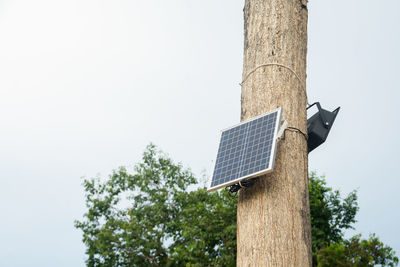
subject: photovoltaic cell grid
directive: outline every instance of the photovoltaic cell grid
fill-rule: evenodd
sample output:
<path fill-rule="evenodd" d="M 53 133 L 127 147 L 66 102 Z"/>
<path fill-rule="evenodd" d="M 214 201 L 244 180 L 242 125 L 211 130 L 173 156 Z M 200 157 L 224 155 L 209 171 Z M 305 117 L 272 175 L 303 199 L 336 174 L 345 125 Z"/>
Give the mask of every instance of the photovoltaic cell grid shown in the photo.
<path fill-rule="evenodd" d="M 275 143 L 275 137 L 277 130 L 278 123 L 280 118 L 281 109 L 269 113 L 261 116 L 232 128 L 226 130 L 221 133 L 221 137 L 210 186 L 209 187 L 209 192 L 225 186 L 236 183 L 241 180 L 250 177 L 255 174 L 260 174 L 268 171 L 272 169 L 272 161 Z"/>

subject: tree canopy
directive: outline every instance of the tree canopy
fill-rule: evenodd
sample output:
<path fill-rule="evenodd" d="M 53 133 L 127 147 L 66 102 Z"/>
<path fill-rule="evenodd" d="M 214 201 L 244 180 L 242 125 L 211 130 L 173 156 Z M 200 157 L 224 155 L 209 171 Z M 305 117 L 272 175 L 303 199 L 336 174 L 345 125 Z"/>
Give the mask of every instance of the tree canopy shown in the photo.
<path fill-rule="evenodd" d="M 142 161 L 135 166 L 132 172 L 123 167 L 116 170 L 106 179 L 84 179 L 83 184 L 86 194 L 87 211 L 82 221 L 76 221 L 74 226 L 83 232 L 83 241 L 86 246 L 87 266 L 236 266 L 236 219 L 237 197 L 231 195 L 225 190 L 208 193 L 205 187 L 194 186 L 199 184 L 193 174 L 179 163 L 175 163 L 166 155 L 150 144 L 143 154 Z M 325 179 L 311 172 L 309 181 L 312 234 L 313 266 L 372 266 L 379 264 L 390 266 L 397 265 L 398 259 L 391 248 L 384 245 L 374 234 L 366 241 L 359 235 L 348 240 L 344 239 L 344 230 L 352 228 L 358 208 L 356 192 L 352 192 L 342 200 L 339 192 L 326 186 Z"/>
<path fill-rule="evenodd" d="M 396 266 L 399 261 L 391 247 L 385 246 L 373 233 L 367 240 L 361 239 L 361 235 L 357 235 L 347 240 L 344 237 L 344 230 L 349 229 L 354 229 L 352 225 L 356 222 L 355 218 L 356 214 L 359 209 L 357 201 L 356 191 L 349 193 L 346 197 L 342 199 L 339 191 L 331 188 L 327 186 L 324 177 L 318 177 L 314 171 L 309 176 L 309 192 L 311 221 L 312 239 L 313 266 L 327 267 L 330 266 L 344 267 L 351 266 L 374 266 L 378 264 L 385 266 Z"/>

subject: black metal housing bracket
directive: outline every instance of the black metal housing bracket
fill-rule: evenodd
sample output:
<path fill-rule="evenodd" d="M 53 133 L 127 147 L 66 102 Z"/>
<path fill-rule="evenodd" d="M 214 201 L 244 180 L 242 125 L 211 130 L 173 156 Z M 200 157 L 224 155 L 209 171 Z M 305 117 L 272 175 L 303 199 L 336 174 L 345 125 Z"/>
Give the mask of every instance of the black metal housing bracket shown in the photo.
<path fill-rule="evenodd" d="M 337 115 L 341 107 L 336 108 L 335 110 L 331 112 L 322 108 L 319 102 L 316 102 L 311 105 L 307 107 L 307 110 L 313 106 L 316 105 L 318 109 L 318 112 L 312 116 L 307 121 L 307 129 L 309 138 L 308 141 L 308 152 L 310 152 L 323 143 L 324 143 L 334 122 Z"/>

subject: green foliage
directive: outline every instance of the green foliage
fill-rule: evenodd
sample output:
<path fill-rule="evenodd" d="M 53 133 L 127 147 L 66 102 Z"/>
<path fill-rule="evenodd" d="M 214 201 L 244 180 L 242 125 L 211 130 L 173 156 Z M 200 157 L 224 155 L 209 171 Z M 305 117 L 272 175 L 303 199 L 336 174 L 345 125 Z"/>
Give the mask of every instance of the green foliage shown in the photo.
<path fill-rule="evenodd" d="M 332 266 L 343 267 L 366 267 L 378 265 L 387 266 L 396 266 L 399 261 L 394 252 L 390 247 L 384 245 L 375 235 L 371 235 L 368 240 L 362 240 L 361 235 L 357 235 L 348 240 L 346 240 L 340 243 L 333 243 L 319 251 L 317 256 L 318 262 L 318 267 L 328 267 Z"/>
<path fill-rule="evenodd" d="M 235 266 L 236 260 L 236 212 L 237 200 L 229 196 L 226 191 L 212 193 L 208 193 L 204 187 L 184 195 L 178 201 L 182 206 L 182 211 L 176 225 L 179 230 L 174 237 L 170 260 L 173 266 Z"/>
<path fill-rule="evenodd" d="M 154 146 L 150 145 L 143 155 L 143 162 L 135 166 L 135 174 L 129 174 L 125 168 L 121 168 L 116 171 L 103 183 L 98 179 L 85 180 L 84 185 L 86 193 L 86 202 L 88 211 L 84 216 L 86 220 L 81 222 L 77 221 L 74 225 L 83 231 L 83 240 L 87 247 L 87 266 L 131 266 L 166 265 L 168 261 L 168 250 L 165 245 L 174 232 L 176 225 L 175 221 L 181 212 L 180 207 L 175 204 L 177 199 L 186 192 L 187 186 L 197 182 L 189 171 L 183 170 L 181 166 L 173 164 L 170 159 L 158 153 Z M 128 207 L 123 208 L 124 204 Z"/>
<path fill-rule="evenodd" d="M 120 168 L 112 173 L 107 180 L 102 182 L 98 179 L 92 179 L 84 180 L 83 184 L 86 192 L 86 203 L 88 210 L 84 215 L 84 220 L 75 222 L 75 227 L 82 230 L 88 258 L 86 262 L 88 266 L 214 266 L 218 265 L 235 266 L 236 244 L 236 199 L 229 197 L 226 192 L 207 193 L 205 189 L 188 192 L 187 187 L 197 183 L 190 170 L 186 170 L 179 164 L 173 163 L 171 159 L 156 149 L 155 145 L 149 145 L 143 155 L 142 163 L 137 164 L 132 175 L 124 168 Z"/>
<path fill-rule="evenodd" d="M 312 235 L 313 266 L 324 267 L 333 266 L 337 267 L 358 266 L 372 266 L 379 264 L 386 266 L 397 266 L 398 260 L 393 250 L 389 247 L 384 245 L 375 235 L 371 235 L 369 240 L 362 240 L 361 235 L 357 235 L 348 240 L 344 240 L 344 230 L 349 229 L 353 229 L 352 224 L 356 222 L 355 218 L 356 214 L 359 209 L 357 201 L 356 191 L 351 192 L 343 200 L 338 190 L 334 190 L 326 185 L 325 177 L 318 177 L 314 171 L 309 176 L 309 192 Z"/>
<path fill-rule="evenodd" d="M 112 173 L 106 180 L 94 179 L 86 179 L 83 183 L 86 193 L 86 202 L 87 210 L 82 221 L 75 221 L 75 227 L 83 231 L 83 241 L 86 246 L 87 266 L 183 266 L 187 267 L 202 266 L 236 266 L 236 220 L 237 198 L 230 195 L 224 190 L 208 194 L 205 188 L 189 191 L 189 187 L 198 183 L 190 171 L 175 163 L 153 145 L 149 145 L 145 151 L 141 162 L 135 166 L 132 174 L 124 168 L 120 168 Z M 397 265 L 398 259 L 391 248 L 380 242 L 373 234 L 369 240 L 362 240 L 359 235 L 345 241 L 343 231 L 352 227 L 358 209 L 356 192 L 352 192 L 342 200 L 339 192 L 328 187 L 323 177 L 318 177 L 311 172 L 309 182 L 312 235 L 313 266 L 372 266 L 376 264 L 391 266 Z"/>
<path fill-rule="evenodd" d="M 317 177 L 316 173 L 312 172 L 309 176 L 309 189 L 310 209 L 312 232 L 312 246 L 314 267 L 316 264 L 316 255 L 319 249 L 329 246 L 332 243 L 342 242 L 345 229 L 354 228 L 350 225 L 355 222 L 355 216 L 358 210 L 356 191 L 351 192 L 347 197 L 342 200 L 339 191 L 338 191 L 326 186 L 326 182 L 323 177 Z"/>

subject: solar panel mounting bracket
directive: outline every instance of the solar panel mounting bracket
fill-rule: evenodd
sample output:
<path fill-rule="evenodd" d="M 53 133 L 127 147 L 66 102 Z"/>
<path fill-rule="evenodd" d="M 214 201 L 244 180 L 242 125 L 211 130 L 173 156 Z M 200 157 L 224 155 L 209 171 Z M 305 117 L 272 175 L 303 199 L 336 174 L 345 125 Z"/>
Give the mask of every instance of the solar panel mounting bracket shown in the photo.
<path fill-rule="evenodd" d="M 276 140 L 279 140 L 277 141 L 281 140 L 282 136 L 287 128 L 288 124 L 286 120 L 284 120 L 281 124 L 276 137 Z"/>

